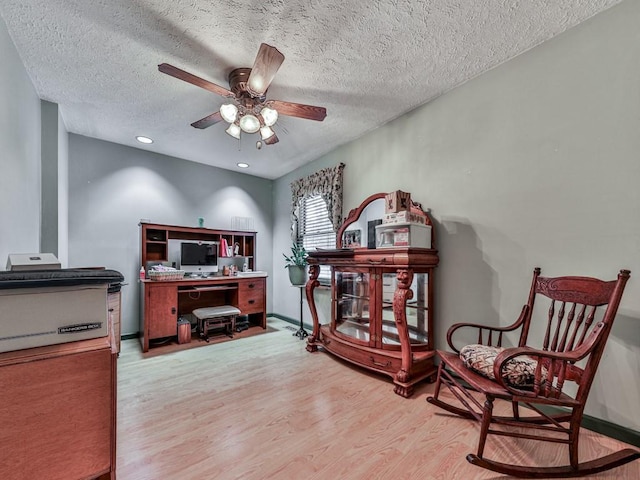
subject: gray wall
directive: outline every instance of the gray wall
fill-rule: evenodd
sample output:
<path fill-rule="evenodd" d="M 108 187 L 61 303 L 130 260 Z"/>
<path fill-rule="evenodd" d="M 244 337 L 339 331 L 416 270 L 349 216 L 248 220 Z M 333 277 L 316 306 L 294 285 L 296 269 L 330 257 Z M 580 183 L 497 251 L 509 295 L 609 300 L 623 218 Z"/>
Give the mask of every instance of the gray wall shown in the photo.
<path fill-rule="evenodd" d="M 204 217 L 207 228 L 231 229 L 231 217 L 251 217 L 257 232 L 257 269 L 272 272 L 272 181 L 229 171 L 77 135 L 69 134 L 69 267 L 102 266 L 123 272 L 128 285 L 123 288 L 122 327 L 123 335 L 138 332 L 139 292 L 138 276 L 140 265 L 139 221 L 144 218 L 154 223 L 196 226 L 198 217 Z M 268 278 L 267 289 L 271 292 L 271 282 Z"/>
<path fill-rule="evenodd" d="M 0 184 L 0 270 L 4 268 L 9 253 L 39 252 L 40 219 L 40 101 L 24 68 L 7 31 L 4 21 L 0 17 L 0 56 L 2 63 L 0 70 L 0 147 L 2 154 L 0 158 L 1 169 Z"/>
<path fill-rule="evenodd" d="M 433 210 L 441 259 L 436 278 L 436 346 L 446 347 L 445 332 L 451 324 L 462 321 L 510 323 L 516 318 L 527 295 L 533 268 L 539 265 L 546 276 L 574 274 L 614 279 L 621 267 L 633 272 L 587 407 L 588 414 L 640 431 L 637 409 L 640 396 L 640 246 L 640 86 L 640 1 L 626 1 L 556 38 L 451 91 L 436 100 L 282 178 L 274 183 L 274 291 L 289 291 L 280 254 L 288 249 L 289 182 L 328 165 L 345 162 L 344 213 L 355 207 L 370 194 L 400 189 L 412 193 L 413 198 Z M 274 311 L 296 318 L 295 292 L 274 296 Z M 320 292 L 324 318 L 330 317 L 326 292 Z"/>
<path fill-rule="evenodd" d="M 69 155 L 69 135 L 66 130 L 63 120 L 57 108 L 57 115 L 58 119 L 57 126 L 58 133 L 57 146 L 58 155 L 57 158 L 57 166 L 58 170 L 57 174 L 58 190 L 57 204 L 58 210 L 58 258 L 63 267 L 68 267 L 68 195 L 69 185 L 68 180 L 69 165 L 68 167 Z"/>
<path fill-rule="evenodd" d="M 41 185 L 41 221 L 40 252 L 48 252 L 58 256 L 58 232 L 59 228 L 58 201 L 59 190 L 58 179 L 58 146 L 59 132 L 58 123 L 59 119 L 58 104 L 42 101 L 41 106 Z"/>

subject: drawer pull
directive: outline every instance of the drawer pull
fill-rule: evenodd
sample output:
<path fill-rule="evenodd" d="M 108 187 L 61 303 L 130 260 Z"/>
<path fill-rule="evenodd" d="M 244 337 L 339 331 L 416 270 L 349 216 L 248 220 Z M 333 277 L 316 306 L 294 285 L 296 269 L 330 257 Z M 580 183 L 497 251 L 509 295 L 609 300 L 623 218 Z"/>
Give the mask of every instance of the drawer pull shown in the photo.
<path fill-rule="evenodd" d="M 176 307 L 172 307 L 171 310 L 171 314 L 174 315 L 178 312 L 177 311 Z"/>
<path fill-rule="evenodd" d="M 371 356 L 370 355 L 370 360 L 373 365 L 376 366 L 380 367 L 387 368 L 391 366 L 391 361 L 387 361 L 386 363 L 376 362 L 374 358 Z"/>
<path fill-rule="evenodd" d="M 114 310 L 114 308 L 110 308 L 109 307 L 108 312 L 113 312 Z"/>
<path fill-rule="evenodd" d="M 247 302 L 251 305 L 255 303 L 255 300 L 252 299 Z"/>

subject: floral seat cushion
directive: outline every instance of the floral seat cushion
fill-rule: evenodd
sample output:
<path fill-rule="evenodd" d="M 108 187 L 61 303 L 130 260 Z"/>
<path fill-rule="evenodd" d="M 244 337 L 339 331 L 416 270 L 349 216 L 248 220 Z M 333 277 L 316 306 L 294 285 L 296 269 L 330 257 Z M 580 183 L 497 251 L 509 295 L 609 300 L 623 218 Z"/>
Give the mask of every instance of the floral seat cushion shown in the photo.
<path fill-rule="evenodd" d="M 462 348 L 459 355 L 465 366 L 482 375 L 491 379 L 495 380 L 494 371 L 494 363 L 498 354 L 502 352 L 505 348 L 475 344 L 471 344 Z M 538 362 L 532 358 L 522 356 L 509 360 L 506 364 L 506 369 L 503 377 L 507 384 L 517 387 L 526 388 L 532 388 L 533 386 L 536 367 Z M 542 368 L 542 378 L 546 377 L 546 369 Z"/>

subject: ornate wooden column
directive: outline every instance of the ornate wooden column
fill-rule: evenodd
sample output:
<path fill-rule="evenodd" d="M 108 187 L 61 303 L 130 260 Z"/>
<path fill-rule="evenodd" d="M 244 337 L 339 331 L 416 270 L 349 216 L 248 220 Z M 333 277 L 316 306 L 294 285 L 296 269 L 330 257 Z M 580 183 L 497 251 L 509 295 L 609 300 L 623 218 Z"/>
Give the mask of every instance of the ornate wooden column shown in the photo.
<path fill-rule="evenodd" d="M 413 270 L 409 269 L 397 269 L 397 287 L 394 294 L 393 305 L 394 318 L 396 325 L 401 345 L 401 369 L 394 376 L 394 392 L 404 397 L 409 397 L 413 392 L 413 386 L 407 384 L 411 378 L 412 353 L 406 317 L 406 307 L 407 301 L 413 297 L 413 293 L 410 288 L 413 280 Z"/>
<path fill-rule="evenodd" d="M 320 328 L 316 305 L 315 306 L 314 290 L 319 284 L 318 278 L 320 271 L 320 265 L 310 265 L 309 270 L 309 279 L 305 287 L 308 305 L 309 306 L 313 322 L 313 332 L 308 336 L 306 350 L 310 352 L 314 352 L 317 351 L 317 347 L 316 343 L 319 339 L 319 332 Z"/>

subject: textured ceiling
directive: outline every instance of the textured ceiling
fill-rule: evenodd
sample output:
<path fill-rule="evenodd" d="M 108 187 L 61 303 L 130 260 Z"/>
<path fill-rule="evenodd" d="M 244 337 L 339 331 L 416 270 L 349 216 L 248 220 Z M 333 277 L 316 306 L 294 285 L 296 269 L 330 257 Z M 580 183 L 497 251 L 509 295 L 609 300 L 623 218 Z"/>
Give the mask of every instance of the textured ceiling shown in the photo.
<path fill-rule="evenodd" d="M 242 172 L 274 179 L 350 141 L 614 5 L 620 0 L 381 0 L 377 1 L 339 0 L 1 0 L 0 13 L 40 97 L 58 104 L 67 131 L 237 171 L 236 162 L 245 161 L 252 167 Z M 218 110 L 224 98 L 159 72 L 156 65 L 166 62 L 227 88 L 227 76 L 235 67 L 251 67 L 261 42 L 276 46 L 286 57 L 267 93 L 267 98 L 327 107 L 327 118 L 321 122 L 281 116 L 275 128 L 281 142 L 258 150 L 254 147 L 259 135 L 244 135 L 240 142 L 225 134 L 223 123 L 199 131 L 189 124 Z M 156 140 L 151 146 L 141 146 L 133 137 L 144 134 Z"/>

